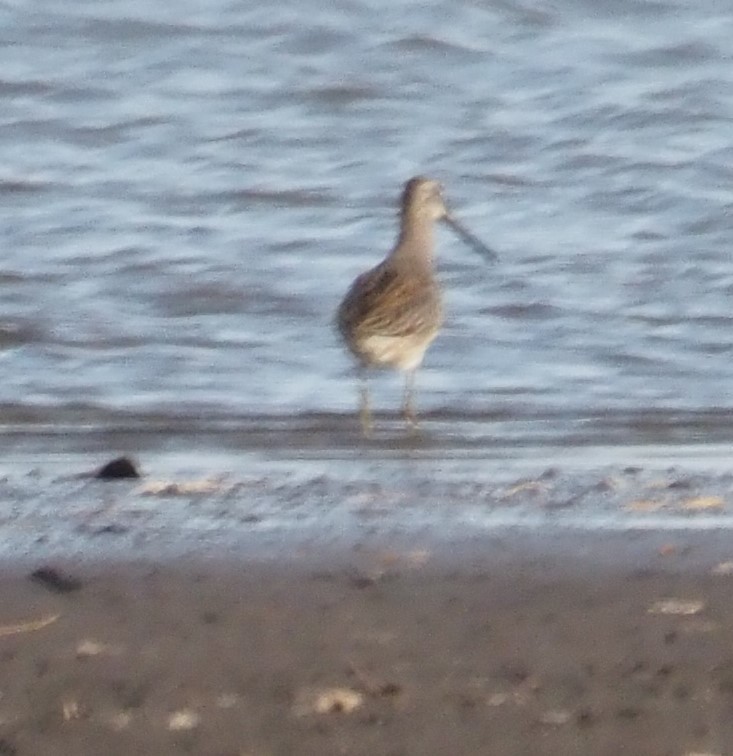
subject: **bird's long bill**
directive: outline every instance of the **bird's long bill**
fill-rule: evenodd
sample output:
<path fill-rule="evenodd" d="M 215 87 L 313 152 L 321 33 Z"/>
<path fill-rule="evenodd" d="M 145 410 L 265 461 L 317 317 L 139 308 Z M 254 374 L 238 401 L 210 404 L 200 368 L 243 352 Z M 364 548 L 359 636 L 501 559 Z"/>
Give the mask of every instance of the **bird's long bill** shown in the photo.
<path fill-rule="evenodd" d="M 476 252 L 492 261 L 499 259 L 497 253 L 491 249 L 469 231 L 451 215 L 449 214 L 444 217 L 445 221 L 467 245 L 473 248 Z"/>

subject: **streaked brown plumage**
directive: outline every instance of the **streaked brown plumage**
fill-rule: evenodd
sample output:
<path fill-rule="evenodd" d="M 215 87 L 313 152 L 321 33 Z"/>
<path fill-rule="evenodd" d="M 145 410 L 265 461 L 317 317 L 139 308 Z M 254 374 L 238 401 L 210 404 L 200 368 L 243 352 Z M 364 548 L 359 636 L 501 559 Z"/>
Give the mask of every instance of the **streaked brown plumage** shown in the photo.
<path fill-rule="evenodd" d="M 388 259 L 375 268 L 358 277 L 340 307 L 338 315 L 339 328 L 352 354 L 365 366 L 390 366 L 403 370 L 415 369 L 419 364 L 424 351 L 436 335 L 442 320 L 442 309 L 439 289 L 432 275 L 422 272 L 414 276 L 405 275 L 392 260 Z"/>
<path fill-rule="evenodd" d="M 414 177 L 407 182 L 402 193 L 399 236 L 396 245 L 380 264 L 357 277 L 338 308 L 336 321 L 340 332 L 348 348 L 357 361 L 362 373 L 361 416 L 363 431 L 368 435 L 372 427 L 366 371 L 370 367 L 393 367 L 406 373 L 403 413 L 409 428 L 416 425 L 416 416 L 412 403 L 414 375 L 441 326 L 443 317 L 440 289 L 434 275 L 433 255 L 435 221 L 445 220 L 464 241 L 490 260 L 496 259 L 496 254 L 464 228 L 448 211 L 443 200 L 439 183 L 426 177 Z"/>
<path fill-rule="evenodd" d="M 437 181 L 417 176 L 406 183 L 402 197 L 399 238 L 395 247 L 379 265 L 356 278 L 337 311 L 337 323 L 343 339 L 363 370 L 370 367 L 393 367 L 407 373 L 403 412 L 408 425 L 414 426 L 416 418 L 412 405 L 412 390 L 414 374 L 421 363 L 427 349 L 438 333 L 443 318 L 440 290 L 434 276 L 433 258 L 434 238 L 434 222 L 448 215 Z M 364 431 L 368 433 L 371 427 L 367 384 L 364 376 L 361 399 L 361 418 Z"/>

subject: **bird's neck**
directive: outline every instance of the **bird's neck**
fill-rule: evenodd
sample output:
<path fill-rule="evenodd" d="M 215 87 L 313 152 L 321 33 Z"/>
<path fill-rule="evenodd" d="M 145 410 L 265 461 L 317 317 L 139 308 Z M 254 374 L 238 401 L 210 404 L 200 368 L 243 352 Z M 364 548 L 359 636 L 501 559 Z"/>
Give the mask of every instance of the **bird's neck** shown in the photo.
<path fill-rule="evenodd" d="M 399 263 L 407 264 L 413 269 L 421 269 L 431 273 L 433 266 L 434 236 L 434 220 L 420 216 L 406 215 L 401 218 L 401 226 L 397 244 L 393 253 L 393 258 Z"/>

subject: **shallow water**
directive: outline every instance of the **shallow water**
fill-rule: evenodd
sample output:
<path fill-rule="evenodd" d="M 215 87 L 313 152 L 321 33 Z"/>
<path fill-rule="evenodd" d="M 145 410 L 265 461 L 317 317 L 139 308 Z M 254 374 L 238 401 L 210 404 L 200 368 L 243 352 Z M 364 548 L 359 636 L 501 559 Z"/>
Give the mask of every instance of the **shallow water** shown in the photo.
<path fill-rule="evenodd" d="M 545 551 L 556 542 L 564 554 L 585 554 L 600 535 L 623 532 L 630 547 L 639 535 L 653 531 L 681 552 L 696 533 L 717 533 L 717 559 L 730 559 L 728 534 L 733 528 L 733 475 L 698 466 L 622 465 L 617 460 L 602 467 L 579 468 L 575 458 L 544 447 L 525 450 L 523 471 L 518 468 L 519 457 L 436 454 L 418 450 L 332 455 L 259 450 L 224 456 L 220 450 L 196 455 L 174 449 L 146 456 L 142 480 L 106 482 L 78 475 L 84 456 L 74 454 L 16 456 L 14 467 L 0 477 L 0 559 L 25 564 L 60 558 L 86 561 L 111 560 L 166 560 L 181 557 L 287 561 L 390 551 L 405 554 L 455 553 L 456 549 L 484 550 L 521 541 L 537 541 Z M 525 458 L 548 459 L 557 464 L 546 468 L 528 464 Z"/>
<path fill-rule="evenodd" d="M 350 365 L 331 327 L 332 311 L 354 275 L 383 256 L 395 233 L 394 203 L 404 179 L 419 172 L 439 177 L 458 216 L 502 256 L 490 267 L 445 230 L 440 232 L 439 269 L 449 317 L 419 376 L 419 405 L 425 415 L 419 448 L 443 459 L 487 458 L 543 466 L 559 455 L 567 464 L 604 464 L 608 448 L 637 459 L 694 455 L 725 466 L 724 446 L 733 440 L 733 261 L 731 254 L 733 91 L 733 9 L 721 0 L 600 3 L 591 0 L 397 3 L 357 0 L 326 9 L 320 4 L 102 2 L 76 5 L 47 0 L 0 5 L 2 57 L 0 127 L 0 430 L 7 464 L 68 453 L 186 449 L 211 461 L 242 450 L 261 459 L 358 459 L 363 448 L 388 459 L 401 442 L 393 414 L 380 418 L 388 441 L 363 446 L 352 417 L 356 399 Z M 375 404 L 391 414 L 399 402 L 399 378 L 385 375 L 375 380 Z"/>

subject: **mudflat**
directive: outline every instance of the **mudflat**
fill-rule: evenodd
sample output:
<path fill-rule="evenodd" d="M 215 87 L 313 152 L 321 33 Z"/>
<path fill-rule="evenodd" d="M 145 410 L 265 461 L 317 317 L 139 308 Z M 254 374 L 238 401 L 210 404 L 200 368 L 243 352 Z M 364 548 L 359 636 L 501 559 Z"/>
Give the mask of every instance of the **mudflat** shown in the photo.
<path fill-rule="evenodd" d="M 171 561 L 167 563 L 58 563 L 6 568 L 0 581 L 0 752 L 3 756 L 173 754 L 200 754 L 204 756 L 526 754 L 669 755 L 733 753 L 733 570 L 724 536 L 707 533 L 564 534 L 546 541 L 510 531 L 461 543 L 395 548 L 388 543 L 318 555 L 295 551 L 290 558 Z"/>

